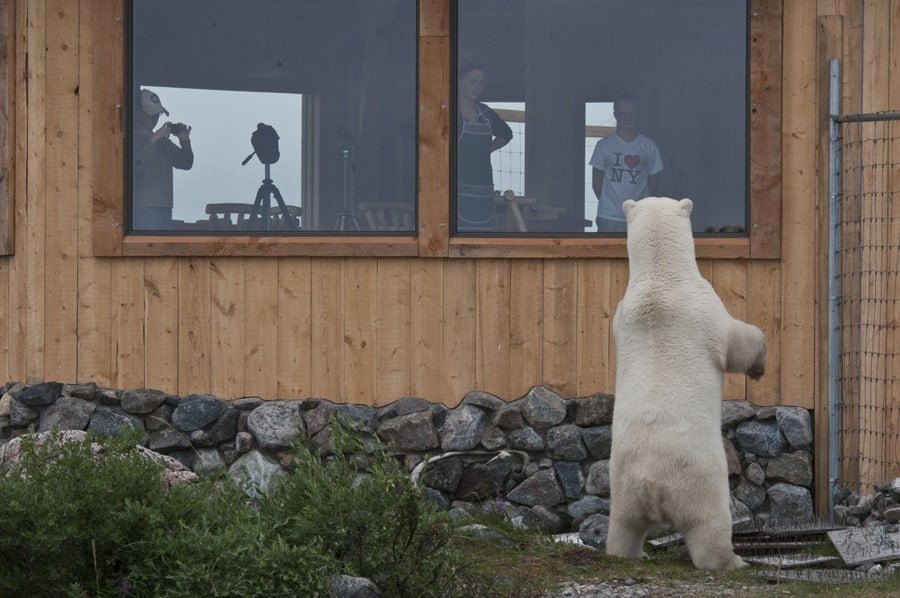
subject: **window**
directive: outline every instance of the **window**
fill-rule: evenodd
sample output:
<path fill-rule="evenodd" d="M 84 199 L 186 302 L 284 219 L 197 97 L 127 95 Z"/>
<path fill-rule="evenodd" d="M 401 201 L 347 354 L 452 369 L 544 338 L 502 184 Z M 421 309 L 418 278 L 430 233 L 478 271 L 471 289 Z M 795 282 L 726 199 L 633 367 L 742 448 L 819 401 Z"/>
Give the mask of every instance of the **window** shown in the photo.
<path fill-rule="evenodd" d="M 269 0 L 135 0 L 131 1 L 130 58 L 126 71 L 128 119 L 125 229 L 131 235 L 414 235 L 416 227 L 416 73 L 417 13 L 415 0 L 333 0 L 328 2 Z"/>
<path fill-rule="evenodd" d="M 638 0 L 506 1 L 460 0 L 457 4 L 455 186 L 455 232 L 460 235 L 579 236 L 599 233 L 624 234 L 623 200 L 653 194 L 693 198 L 695 207 L 692 219 L 697 234 L 747 237 L 749 224 L 748 41 L 750 11 L 746 0 Z M 502 164 L 511 160 L 520 168 L 511 180 Z"/>

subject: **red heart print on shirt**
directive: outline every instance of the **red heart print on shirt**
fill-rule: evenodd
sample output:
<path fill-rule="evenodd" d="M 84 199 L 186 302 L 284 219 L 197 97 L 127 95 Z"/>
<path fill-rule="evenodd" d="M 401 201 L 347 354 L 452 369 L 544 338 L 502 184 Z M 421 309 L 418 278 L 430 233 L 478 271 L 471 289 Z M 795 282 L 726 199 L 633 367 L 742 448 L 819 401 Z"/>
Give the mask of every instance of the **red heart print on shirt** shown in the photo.
<path fill-rule="evenodd" d="M 636 168 L 641 162 L 641 157 L 638 155 L 627 155 L 624 157 L 624 161 L 627 166 L 632 169 Z"/>

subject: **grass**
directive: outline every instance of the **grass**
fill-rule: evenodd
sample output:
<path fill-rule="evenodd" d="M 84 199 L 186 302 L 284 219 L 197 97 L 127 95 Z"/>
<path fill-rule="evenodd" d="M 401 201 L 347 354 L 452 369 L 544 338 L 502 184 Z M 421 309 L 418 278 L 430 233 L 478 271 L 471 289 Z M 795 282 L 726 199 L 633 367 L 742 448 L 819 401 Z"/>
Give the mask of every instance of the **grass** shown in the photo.
<path fill-rule="evenodd" d="M 645 587 L 654 586 L 649 596 L 722 596 L 725 589 L 732 598 L 767 597 L 866 598 L 871 597 L 900 596 L 900 574 L 882 581 L 858 582 L 842 584 L 795 582 L 772 583 L 752 577 L 752 572 L 761 570 L 760 565 L 727 573 L 712 573 L 698 570 L 693 567 L 683 547 L 674 547 L 657 550 L 650 549 L 648 558 L 640 561 L 611 558 L 600 551 L 573 544 L 554 542 L 548 535 L 512 530 L 508 527 L 503 530 L 513 537 L 515 549 L 498 549 L 496 542 L 457 535 L 452 540 L 459 554 L 463 554 L 472 568 L 484 579 L 493 598 L 535 598 L 549 590 L 558 589 L 561 583 L 573 581 L 584 584 L 607 582 L 618 586 L 631 579 Z M 824 543 L 817 550 L 835 552 Z"/>

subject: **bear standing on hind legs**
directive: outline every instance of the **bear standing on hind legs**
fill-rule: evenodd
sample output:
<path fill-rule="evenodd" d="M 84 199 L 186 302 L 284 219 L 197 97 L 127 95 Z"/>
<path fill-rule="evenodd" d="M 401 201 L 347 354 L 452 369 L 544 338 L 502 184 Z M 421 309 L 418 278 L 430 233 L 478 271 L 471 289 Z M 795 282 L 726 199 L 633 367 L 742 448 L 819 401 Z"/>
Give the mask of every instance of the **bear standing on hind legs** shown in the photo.
<path fill-rule="evenodd" d="M 701 570 L 726 571 L 747 565 L 732 549 L 729 481 L 721 431 L 721 408 L 724 372 L 743 372 L 756 380 L 764 373 L 765 339 L 760 329 L 731 317 L 709 283 L 701 275 L 696 264 L 690 216 L 693 205 L 690 199 L 649 197 L 639 201 L 626 201 L 623 206 L 626 217 L 629 279 L 625 295 L 617 307 L 612 326 L 617 352 L 617 367 L 610 470 L 611 510 L 606 552 L 612 556 L 640 558 L 647 531 L 657 523 L 669 522 L 684 536 L 693 564 Z"/>

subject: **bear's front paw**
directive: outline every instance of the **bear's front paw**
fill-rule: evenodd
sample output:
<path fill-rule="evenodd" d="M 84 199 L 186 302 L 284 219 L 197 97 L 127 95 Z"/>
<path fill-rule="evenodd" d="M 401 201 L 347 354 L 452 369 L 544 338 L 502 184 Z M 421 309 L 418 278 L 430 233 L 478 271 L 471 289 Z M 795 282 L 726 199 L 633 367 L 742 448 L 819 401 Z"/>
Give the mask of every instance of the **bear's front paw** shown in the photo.
<path fill-rule="evenodd" d="M 746 373 L 747 376 L 754 380 L 759 380 L 764 374 L 764 365 L 759 364 L 751 367 Z"/>

